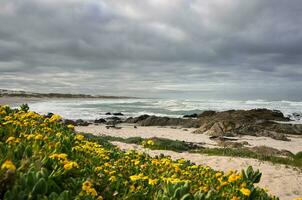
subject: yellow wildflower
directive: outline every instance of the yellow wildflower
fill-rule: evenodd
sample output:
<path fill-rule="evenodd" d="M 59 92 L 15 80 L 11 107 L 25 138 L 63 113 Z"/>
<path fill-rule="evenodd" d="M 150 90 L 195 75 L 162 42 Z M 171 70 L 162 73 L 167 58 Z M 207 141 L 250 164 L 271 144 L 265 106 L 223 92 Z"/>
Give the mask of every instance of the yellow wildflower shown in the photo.
<path fill-rule="evenodd" d="M 156 185 L 158 181 L 157 179 L 148 179 L 148 183 L 151 185 Z"/>
<path fill-rule="evenodd" d="M 84 139 L 84 136 L 79 134 L 77 134 L 75 138 L 75 139 L 80 141 Z"/>
<path fill-rule="evenodd" d="M 221 175 L 222 177 L 222 173 L 221 172 L 217 172 L 215 175 L 216 178 L 220 177 Z"/>
<path fill-rule="evenodd" d="M 228 179 L 229 182 L 234 182 L 240 178 L 240 176 L 235 174 L 231 174 Z"/>
<path fill-rule="evenodd" d="M 98 196 L 97 199 L 98 200 L 103 200 L 103 197 L 102 196 Z"/>
<path fill-rule="evenodd" d="M 2 164 L 1 169 L 2 170 L 10 170 L 14 172 L 16 171 L 16 167 L 13 163 L 12 161 L 8 160 L 7 160 Z"/>
<path fill-rule="evenodd" d="M 39 134 L 38 134 L 35 136 L 35 140 L 39 140 L 43 139 L 43 135 Z"/>
<path fill-rule="evenodd" d="M 111 176 L 109 179 L 109 181 L 113 182 L 116 181 L 117 177 L 116 179 L 116 176 Z"/>
<path fill-rule="evenodd" d="M 134 175 L 130 176 L 130 179 L 131 181 L 144 180 L 148 179 L 148 177 L 143 175 L 141 172 L 140 174 L 136 175 Z"/>
<path fill-rule="evenodd" d="M 53 114 L 49 120 L 51 121 L 49 122 L 53 122 L 58 121 L 63 118 L 61 116 L 57 114 Z"/>
<path fill-rule="evenodd" d="M 241 199 L 235 196 L 233 196 L 231 200 L 239 200 Z"/>
<path fill-rule="evenodd" d="M 13 144 L 16 138 L 12 136 L 10 137 L 6 140 L 7 145 L 8 144 Z"/>
<path fill-rule="evenodd" d="M 61 160 L 66 160 L 67 158 L 67 154 L 63 153 L 59 153 L 61 154 L 51 154 L 49 157 L 49 158 Z"/>
<path fill-rule="evenodd" d="M 148 140 L 146 143 L 151 146 L 153 146 L 155 144 L 153 140 Z"/>
<path fill-rule="evenodd" d="M 252 193 L 251 192 L 248 188 L 244 188 L 240 189 L 240 191 L 243 195 L 248 196 Z"/>
<path fill-rule="evenodd" d="M 68 163 L 67 161 L 65 165 L 64 163 L 64 169 L 66 170 L 70 170 L 74 168 L 79 168 L 79 166 L 76 162 L 72 161 L 68 161 Z"/>
<path fill-rule="evenodd" d="M 67 128 L 72 129 L 74 129 L 74 125 L 69 124 L 68 126 L 67 124 Z"/>
<path fill-rule="evenodd" d="M 82 185 L 82 190 L 86 192 L 88 194 L 95 197 L 96 195 L 97 197 L 97 193 L 96 190 L 92 187 L 92 183 L 89 181 L 85 181 Z"/>

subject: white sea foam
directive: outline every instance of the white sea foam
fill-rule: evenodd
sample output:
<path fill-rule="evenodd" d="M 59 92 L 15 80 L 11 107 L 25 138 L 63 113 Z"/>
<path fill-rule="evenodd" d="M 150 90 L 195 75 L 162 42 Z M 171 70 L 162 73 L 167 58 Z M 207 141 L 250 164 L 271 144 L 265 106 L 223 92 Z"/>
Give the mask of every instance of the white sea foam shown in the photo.
<path fill-rule="evenodd" d="M 259 108 L 265 108 L 275 110 L 279 110 L 287 116 L 287 115 L 292 117 L 292 113 L 302 113 L 302 102 L 286 101 L 277 101 L 255 100 L 242 101 L 226 100 L 176 100 L 154 99 L 104 99 L 100 100 L 92 99 L 94 100 L 72 99 L 64 99 L 60 100 L 52 100 L 48 101 L 31 103 L 30 106 L 32 110 L 44 114 L 48 112 L 58 113 L 59 114 L 66 118 L 91 120 L 103 117 L 109 117 L 104 113 L 109 112 L 121 112 L 125 114 L 125 117 L 133 117 L 145 114 L 161 116 L 180 117 L 185 114 L 199 113 L 206 110 L 223 111 L 233 109 L 240 109 L 245 110 Z M 299 121 L 302 122 L 301 118 Z"/>

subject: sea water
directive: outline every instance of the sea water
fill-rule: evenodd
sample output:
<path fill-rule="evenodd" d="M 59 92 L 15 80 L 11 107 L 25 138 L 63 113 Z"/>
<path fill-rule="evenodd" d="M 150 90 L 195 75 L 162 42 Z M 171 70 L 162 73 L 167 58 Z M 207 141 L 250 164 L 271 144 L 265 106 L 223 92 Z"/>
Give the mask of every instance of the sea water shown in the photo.
<path fill-rule="evenodd" d="M 302 114 L 302 102 L 286 101 L 246 100 L 248 101 L 231 100 L 182 100 L 160 99 L 58 99 L 54 100 L 47 100 L 39 102 L 35 102 L 28 104 L 32 110 L 42 114 L 46 114 L 49 112 L 56 113 L 67 119 L 76 119 L 91 120 L 109 117 L 106 113 L 109 112 L 113 113 L 120 112 L 124 114 L 124 117 L 133 117 L 145 114 L 158 116 L 181 117 L 187 114 L 200 113 L 207 110 L 222 111 L 234 109 L 240 109 L 245 110 L 259 108 L 264 108 L 281 111 L 286 116 L 288 116 L 297 121 L 302 123 L 302 119 L 293 117 L 293 113 Z"/>

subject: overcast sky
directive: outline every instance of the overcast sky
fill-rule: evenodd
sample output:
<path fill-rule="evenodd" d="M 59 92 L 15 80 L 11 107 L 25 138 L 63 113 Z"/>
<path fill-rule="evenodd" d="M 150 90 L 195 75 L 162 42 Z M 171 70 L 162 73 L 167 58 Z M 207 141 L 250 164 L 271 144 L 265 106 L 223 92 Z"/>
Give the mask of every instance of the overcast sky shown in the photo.
<path fill-rule="evenodd" d="M 19 89 L 42 92 L 92 93 L 114 95 L 126 95 L 146 97 L 250 99 L 277 99 L 302 100 L 302 0 L 151 0 L 0 0 L 0 88 Z"/>

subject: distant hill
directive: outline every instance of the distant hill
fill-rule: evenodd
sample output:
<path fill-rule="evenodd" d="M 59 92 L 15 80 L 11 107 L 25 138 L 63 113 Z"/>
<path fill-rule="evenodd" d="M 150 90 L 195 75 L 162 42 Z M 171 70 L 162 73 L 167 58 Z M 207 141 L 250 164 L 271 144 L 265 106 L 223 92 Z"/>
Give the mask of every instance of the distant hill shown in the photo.
<path fill-rule="evenodd" d="M 117 96 L 96 95 L 78 94 L 57 93 L 41 93 L 22 91 L 16 90 L 12 90 L 0 89 L 0 97 L 25 97 L 29 98 L 33 97 L 38 98 L 100 98 L 117 99 L 134 98 L 136 97 Z"/>

